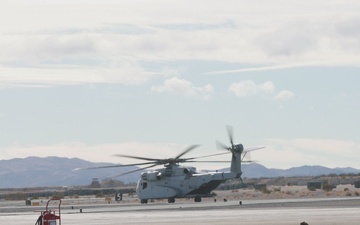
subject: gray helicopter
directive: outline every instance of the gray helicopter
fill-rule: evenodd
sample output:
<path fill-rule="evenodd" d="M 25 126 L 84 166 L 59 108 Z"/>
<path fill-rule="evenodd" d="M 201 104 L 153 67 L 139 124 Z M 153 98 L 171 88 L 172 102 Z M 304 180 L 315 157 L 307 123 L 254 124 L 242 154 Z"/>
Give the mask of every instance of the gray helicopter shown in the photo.
<path fill-rule="evenodd" d="M 143 172 L 137 184 L 136 190 L 137 196 L 140 200 L 142 204 L 147 204 L 150 199 L 167 199 L 169 203 L 174 203 L 176 198 L 194 198 L 194 202 L 201 202 L 201 198 L 206 197 L 212 197 L 216 195 L 211 192 L 215 189 L 222 183 L 231 179 L 241 179 L 242 172 L 241 167 L 241 162 L 249 162 L 244 160 L 245 155 L 251 151 L 262 149 L 263 147 L 244 148 L 242 144 L 233 144 L 233 132 L 232 127 L 227 126 L 228 134 L 231 146 L 229 147 L 217 141 L 218 148 L 228 150 L 225 152 L 197 157 L 183 158 L 181 157 L 199 146 L 197 145 L 192 145 L 174 158 L 160 159 L 134 156 L 119 154 L 115 156 L 147 161 L 141 163 L 127 164 L 87 168 L 90 169 L 111 168 L 115 167 L 138 166 L 147 166 L 120 174 L 115 176 L 119 176 L 135 172 L 152 168 L 161 165 L 165 166 L 159 169 Z M 180 163 L 188 163 L 191 162 L 197 162 L 218 163 L 231 162 L 230 171 L 226 172 L 219 172 L 197 173 L 195 167 L 190 167 L 180 166 Z M 221 155 L 232 153 L 231 161 L 200 161 L 196 159 Z"/>

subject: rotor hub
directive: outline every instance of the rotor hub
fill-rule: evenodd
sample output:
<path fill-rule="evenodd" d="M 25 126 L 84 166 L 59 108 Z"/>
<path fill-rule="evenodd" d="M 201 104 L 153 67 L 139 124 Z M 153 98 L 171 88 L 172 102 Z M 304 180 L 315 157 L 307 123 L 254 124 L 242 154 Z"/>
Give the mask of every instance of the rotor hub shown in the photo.
<path fill-rule="evenodd" d="M 233 152 L 238 153 L 242 154 L 241 153 L 243 152 L 244 148 L 242 144 L 236 144 L 238 145 L 234 145 L 233 150 Z"/>

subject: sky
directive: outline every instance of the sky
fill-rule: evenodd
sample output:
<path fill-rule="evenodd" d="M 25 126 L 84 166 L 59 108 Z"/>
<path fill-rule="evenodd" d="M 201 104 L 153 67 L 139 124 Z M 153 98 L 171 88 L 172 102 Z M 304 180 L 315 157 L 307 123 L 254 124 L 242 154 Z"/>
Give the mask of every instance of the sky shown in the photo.
<path fill-rule="evenodd" d="M 114 153 L 156 158 L 174 157 L 191 145 L 202 145 L 184 156 L 188 157 L 219 153 L 215 140 L 230 145 L 225 126 L 232 125 L 234 132 L 234 141 L 247 147 L 262 146 L 267 148 L 252 153 L 250 159 L 270 168 L 288 168 L 305 165 L 320 165 L 330 167 L 352 167 L 360 169 L 360 4 L 357 0 L 334 1 L 330 0 L 299 1 L 295 0 L 251 1 L 239 0 L 217 1 L 207 0 L 190 1 L 152 0 L 148 1 L 130 0 L 117 1 L 105 0 L 30 0 L 1 0 L 0 5 L 0 160 L 33 156 L 44 157 L 53 156 L 84 159 L 94 162 L 133 163 L 137 161 L 115 157 Z M 200 169 L 224 168 L 229 164 L 199 164 L 190 164 Z M 230 154 L 215 159 L 230 159 Z"/>

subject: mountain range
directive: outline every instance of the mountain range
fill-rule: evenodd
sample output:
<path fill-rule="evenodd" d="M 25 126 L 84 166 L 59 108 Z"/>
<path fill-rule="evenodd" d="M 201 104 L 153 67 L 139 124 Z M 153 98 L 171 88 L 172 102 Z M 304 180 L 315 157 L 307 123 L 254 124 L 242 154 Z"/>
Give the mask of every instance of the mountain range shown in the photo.
<path fill-rule="evenodd" d="M 74 186 L 89 185 L 93 178 L 98 178 L 100 181 L 113 175 L 136 169 L 138 167 L 113 168 L 94 170 L 96 169 L 74 171 L 75 168 L 82 168 L 103 166 L 116 165 L 109 163 L 95 163 L 76 158 L 48 157 L 44 158 L 36 157 L 30 157 L 26 158 L 18 158 L 7 160 L 0 160 L 0 188 L 16 188 L 35 187 L 68 186 Z M 359 169 L 349 168 L 329 168 L 321 166 L 307 166 L 295 167 L 288 169 L 275 169 L 267 168 L 260 164 L 254 163 L 252 164 L 246 164 L 242 165 L 243 175 L 244 178 L 277 177 L 311 176 L 315 176 L 331 174 L 337 174 L 360 173 Z M 140 175 L 144 171 L 139 171 L 134 173 L 129 174 L 116 178 L 126 183 L 136 182 Z M 229 170 L 227 167 L 219 171 Z"/>

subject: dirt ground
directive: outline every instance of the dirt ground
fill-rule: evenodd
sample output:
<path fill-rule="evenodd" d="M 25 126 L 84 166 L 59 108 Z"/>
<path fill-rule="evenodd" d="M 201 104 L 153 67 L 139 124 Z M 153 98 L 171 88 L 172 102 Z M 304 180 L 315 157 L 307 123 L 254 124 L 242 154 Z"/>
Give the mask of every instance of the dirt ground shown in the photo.
<path fill-rule="evenodd" d="M 306 186 L 268 186 L 265 190 L 243 189 L 238 189 L 226 191 L 214 191 L 218 195 L 217 198 L 223 198 L 240 200 L 259 199 L 270 199 L 303 198 L 315 198 L 338 197 L 353 197 L 360 196 L 360 189 L 355 188 L 353 185 L 338 185 L 336 188 L 330 191 L 326 191 L 319 189 L 312 191 L 308 190 Z"/>

